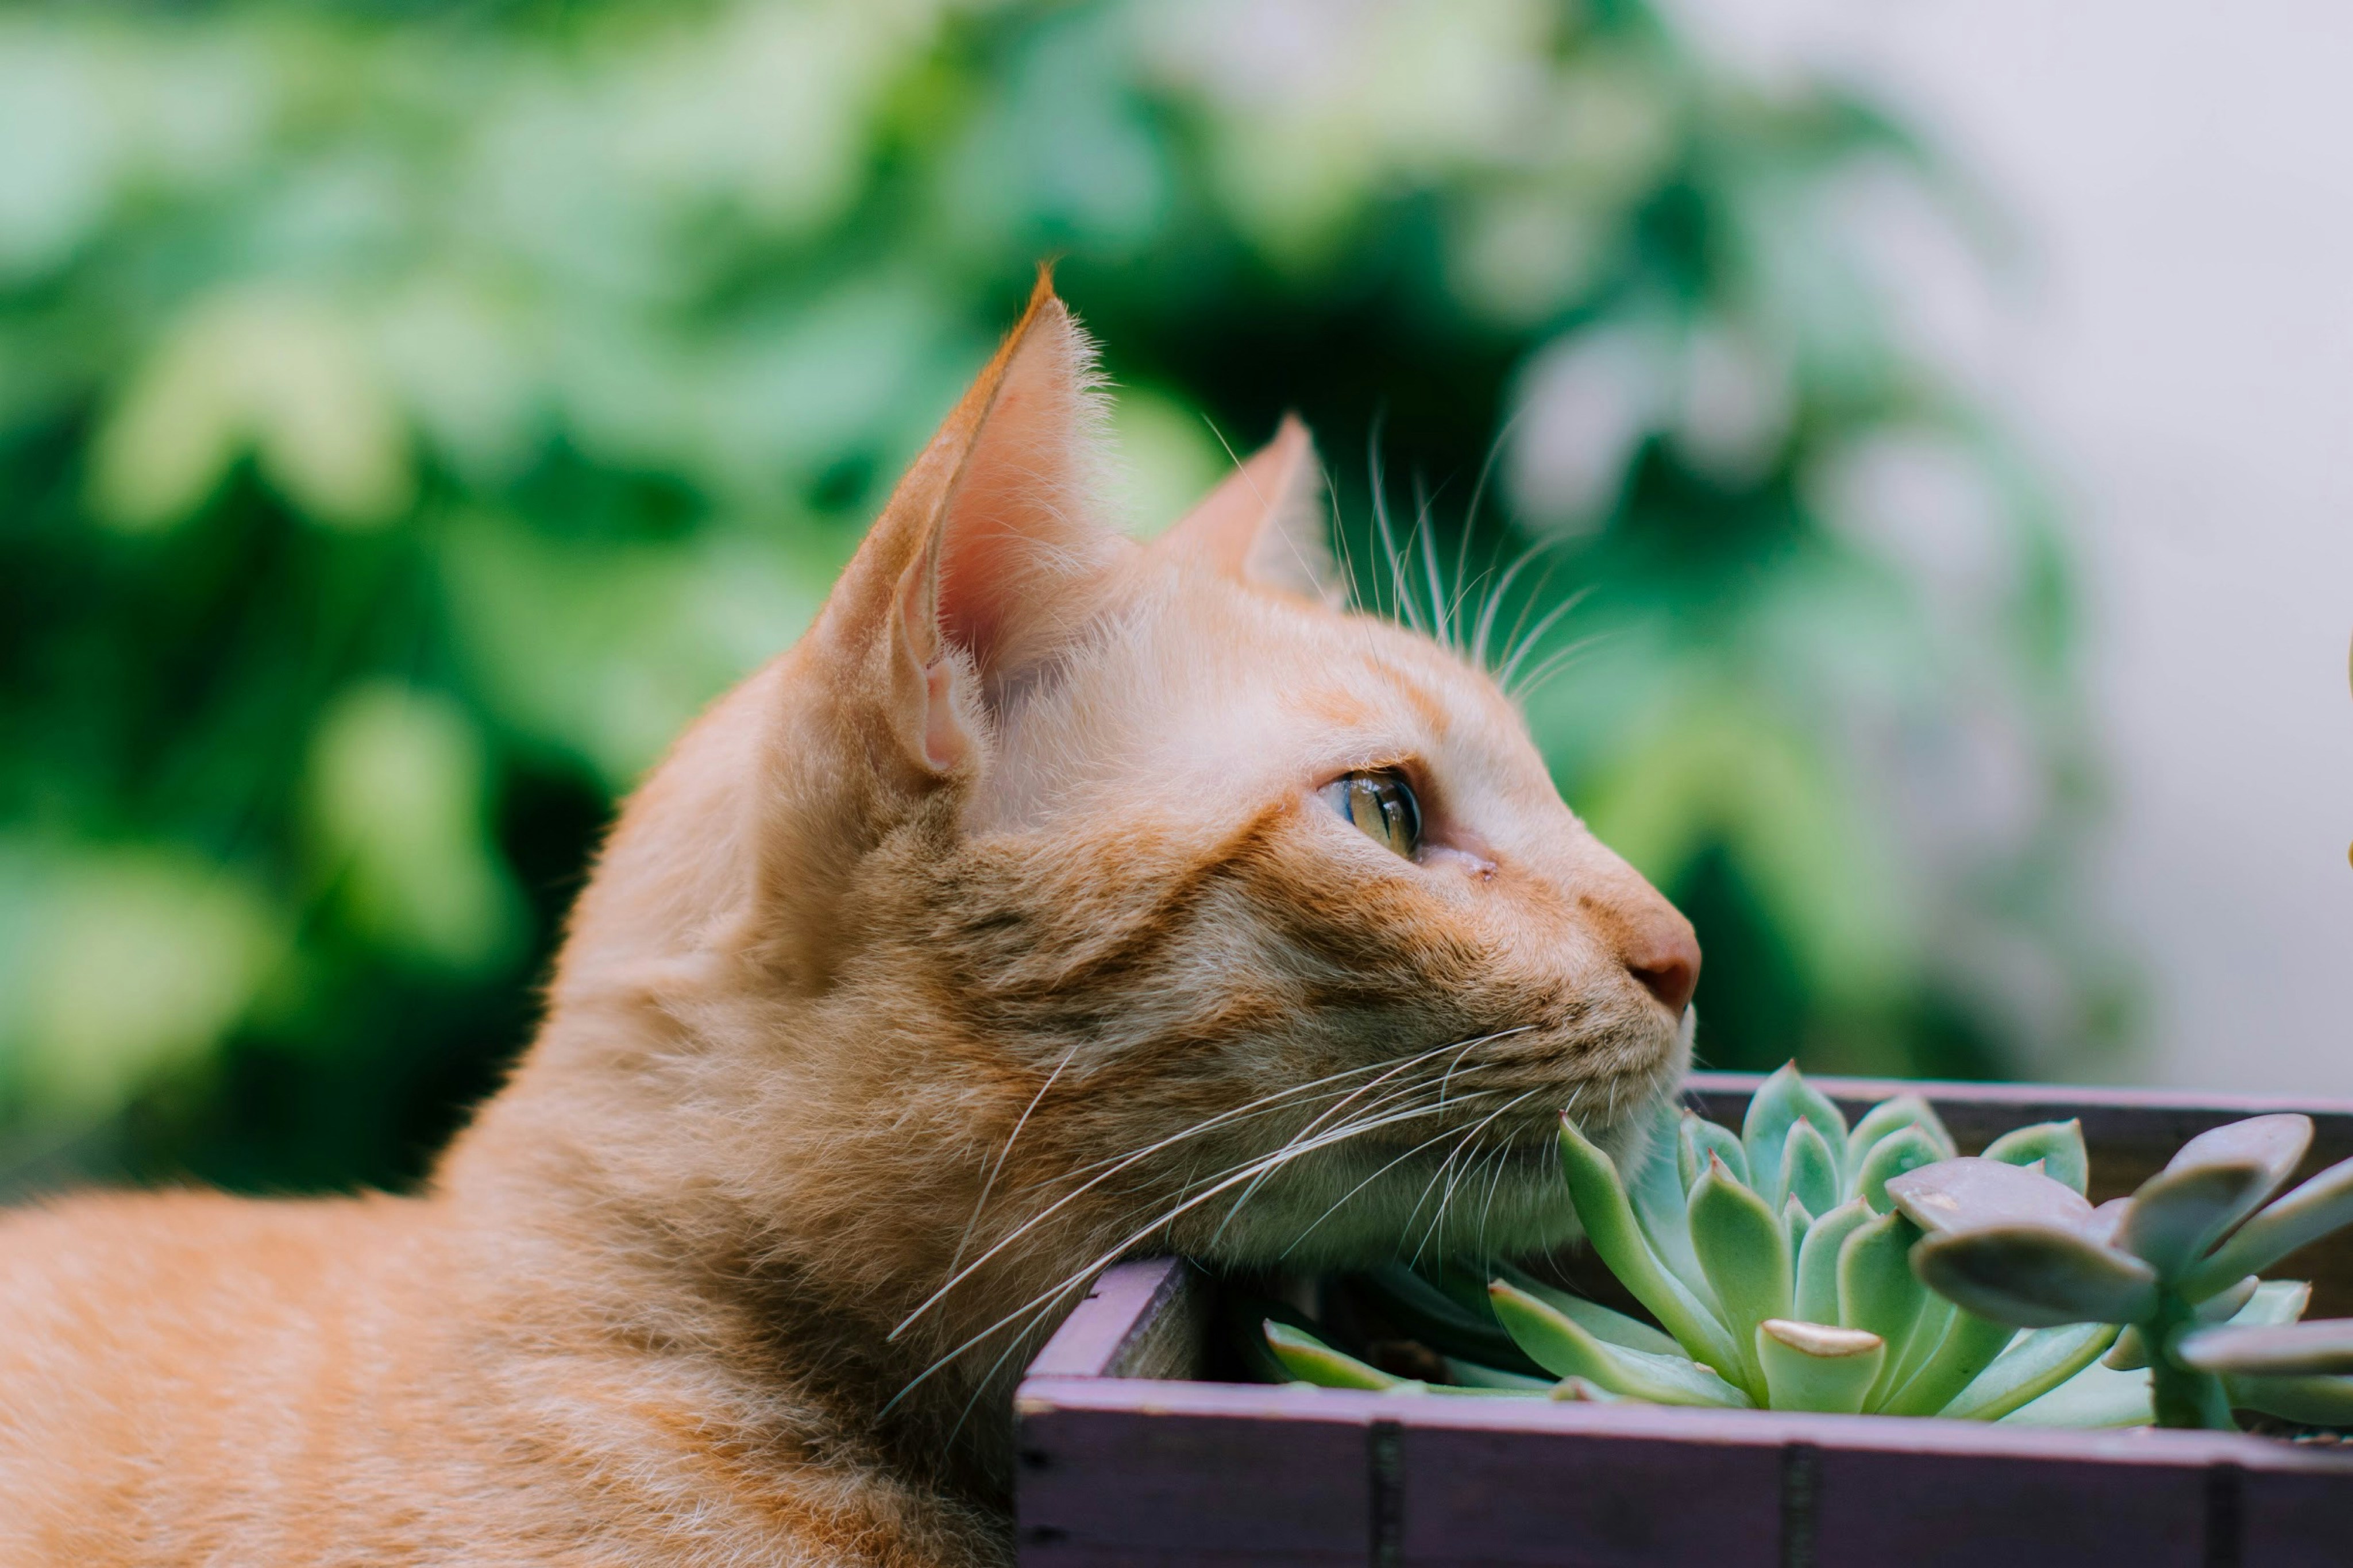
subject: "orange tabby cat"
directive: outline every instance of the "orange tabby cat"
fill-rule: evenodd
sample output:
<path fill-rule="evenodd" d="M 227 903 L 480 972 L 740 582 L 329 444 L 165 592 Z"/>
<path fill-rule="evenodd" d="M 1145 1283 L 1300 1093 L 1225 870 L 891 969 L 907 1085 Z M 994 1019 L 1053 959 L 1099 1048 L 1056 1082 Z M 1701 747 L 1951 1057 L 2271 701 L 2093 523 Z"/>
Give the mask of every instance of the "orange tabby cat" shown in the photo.
<path fill-rule="evenodd" d="M 1094 405 L 1086 342 L 1043 281 L 1025 318 L 900 486 L 807 637 L 712 708 L 630 802 L 575 912 L 533 1048 L 417 1196 L 269 1203 L 196 1193 L 79 1197 L 0 1223 L 0 1564 L 936 1564 L 1009 1560 L 1009 1382 L 1087 1279 L 1122 1251 L 1175 1247 L 1241 1264 L 1371 1259 L 1427 1240 L 1433 1251 L 1533 1249 L 1565 1239 L 1549 1133 L 1562 1106 L 1609 1128 L 1680 1074 L 1698 956 L 1687 923 L 1563 807 L 1512 706 L 1485 676 L 1437 643 L 1334 606 L 1305 432 L 1286 427 L 1172 533 L 1145 547 L 1107 531 L 1090 484 Z"/>

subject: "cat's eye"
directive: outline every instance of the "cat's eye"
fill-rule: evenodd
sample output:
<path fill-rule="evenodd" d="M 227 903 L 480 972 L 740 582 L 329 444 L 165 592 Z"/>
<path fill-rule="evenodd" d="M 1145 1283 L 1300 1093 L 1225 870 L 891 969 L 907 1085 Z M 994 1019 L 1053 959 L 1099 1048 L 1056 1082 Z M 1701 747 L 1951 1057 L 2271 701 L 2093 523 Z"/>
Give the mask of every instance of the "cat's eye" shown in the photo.
<path fill-rule="evenodd" d="M 1324 786 L 1320 794 L 1336 813 L 1367 836 L 1403 857 L 1412 858 L 1419 847 L 1422 826 L 1419 805 L 1410 785 L 1397 769 L 1350 772 Z"/>

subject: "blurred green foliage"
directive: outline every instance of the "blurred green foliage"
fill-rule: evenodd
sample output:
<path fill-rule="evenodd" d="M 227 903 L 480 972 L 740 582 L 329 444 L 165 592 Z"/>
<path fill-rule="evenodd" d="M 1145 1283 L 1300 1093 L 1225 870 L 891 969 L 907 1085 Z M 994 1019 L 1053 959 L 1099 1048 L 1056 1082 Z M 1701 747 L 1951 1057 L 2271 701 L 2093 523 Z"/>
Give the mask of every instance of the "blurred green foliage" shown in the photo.
<path fill-rule="evenodd" d="M 2062 550 L 2000 437 L 1908 354 L 1848 216 L 1884 188 L 1965 215 L 1952 183 L 1886 120 L 1831 92 L 1745 87 L 1627 0 L 747 0 L 735 4 L 80 4 L 0 15 L 0 1173 L 17 1185 L 70 1173 L 194 1173 L 247 1187 L 406 1180 L 530 1033 L 533 983 L 610 805 L 704 700 L 798 633 L 893 478 L 1013 316 L 1040 256 L 1108 347 L 1138 525 L 1164 522 L 1293 405 L 1319 431 L 1356 559 L 1374 558 L 1367 455 L 1430 485 L 1430 548 L 1480 593 L 1524 545 L 1546 552 L 1513 590 L 1531 616 L 1585 593 L 1543 643 L 1579 653 L 1529 700 L 1532 721 L 1571 801 L 1694 914 L 1707 946 L 1702 1051 L 1712 1063 L 1991 1074 L 2095 1034 L 2108 990 L 2067 897 L 2069 850 L 2086 809 Z M 1472 479 L 1497 457 L 1485 531 L 1464 534 Z"/>

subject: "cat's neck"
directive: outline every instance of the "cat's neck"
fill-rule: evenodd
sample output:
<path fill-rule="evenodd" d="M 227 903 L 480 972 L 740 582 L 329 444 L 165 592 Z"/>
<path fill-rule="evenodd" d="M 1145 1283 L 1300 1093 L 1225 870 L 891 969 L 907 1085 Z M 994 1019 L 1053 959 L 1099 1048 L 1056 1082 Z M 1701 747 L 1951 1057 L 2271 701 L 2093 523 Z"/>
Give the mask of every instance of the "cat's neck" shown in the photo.
<path fill-rule="evenodd" d="M 733 1141 L 713 1100 L 728 1090 L 695 1081 L 696 1033 L 649 998 L 639 1015 L 555 1016 L 543 1048 L 452 1153 L 440 1177 L 440 1194 L 501 1274 L 501 1321 L 529 1324 L 524 1340 L 576 1352 L 692 1357 L 781 1418 L 789 1439 L 871 1458 L 917 1482 L 998 1501 L 1008 1479 L 1007 1397 L 1038 1338 L 987 1332 L 997 1321 L 1088 1261 L 1079 1247 L 1063 1257 L 1048 1239 L 999 1256 L 938 1301 L 924 1303 L 951 1275 L 986 1170 L 953 1167 L 944 1148 L 917 1169 L 894 1125 L 910 1109 L 882 1097 L 863 1107 L 811 1075 L 781 1068 L 773 1093 L 804 1099 L 803 1114 L 788 1126 L 765 1116 L 761 1149 Z M 663 1083 L 660 1098 L 632 1106 L 595 1081 L 553 1069 L 567 1046 Z M 788 1058 L 803 1047 L 785 1042 L 822 1021 L 779 1009 L 762 1018 Z"/>

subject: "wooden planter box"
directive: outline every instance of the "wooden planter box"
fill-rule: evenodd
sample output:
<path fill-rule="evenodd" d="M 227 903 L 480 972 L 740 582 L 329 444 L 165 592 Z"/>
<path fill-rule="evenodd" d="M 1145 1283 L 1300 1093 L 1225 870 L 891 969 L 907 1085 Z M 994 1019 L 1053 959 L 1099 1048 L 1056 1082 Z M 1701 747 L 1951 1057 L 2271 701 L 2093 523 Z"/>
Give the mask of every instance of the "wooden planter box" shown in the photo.
<path fill-rule="evenodd" d="M 1115 1267 L 1039 1352 L 1018 1391 L 1020 1562 L 1034 1568 L 1324 1565 L 1557 1564 L 1586 1568 L 1880 1568 L 1961 1563 L 1997 1568 L 2277 1568 L 2353 1564 L 2353 1448 L 2204 1432 L 2053 1430 L 1968 1422 L 1431 1397 L 1196 1381 L 1206 1355 L 1214 1284 L 1180 1260 L 1155 1259 Z M 2303 1174 L 2353 1154 L 2353 1105 L 2020 1085 L 1908 1085 L 1929 1097 L 1966 1152 L 2024 1122 L 2081 1116 L 2092 1152 L 2094 1201 L 2130 1190 L 2197 1131 L 2262 1110 L 2299 1110 L 2314 1117 L 2317 1137 Z M 2271 1272 L 2316 1282 L 2313 1315 L 2353 1315 L 2353 1243 L 2324 1242 Z M 1756 1078 L 1697 1074 L 1687 1097 L 1704 1113 L 1736 1127 Z M 1851 1115 L 1899 1085 L 1816 1079 Z"/>

